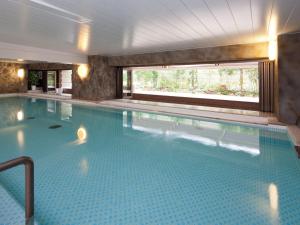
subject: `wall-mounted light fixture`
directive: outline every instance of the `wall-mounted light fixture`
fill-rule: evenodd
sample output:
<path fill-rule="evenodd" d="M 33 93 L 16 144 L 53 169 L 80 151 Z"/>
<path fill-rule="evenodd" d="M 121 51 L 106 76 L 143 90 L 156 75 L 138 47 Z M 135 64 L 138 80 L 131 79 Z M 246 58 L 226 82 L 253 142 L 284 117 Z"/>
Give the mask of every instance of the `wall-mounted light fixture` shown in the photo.
<path fill-rule="evenodd" d="M 18 77 L 21 79 L 23 79 L 25 75 L 25 70 L 23 68 L 19 68 L 17 72 Z"/>
<path fill-rule="evenodd" d="M 85 79 L 88 75 L 89 71 L 88 66 L 87 64 L 82 64 L 78 66 L 77 72 L 78 74 L 81 79 Z"/>
<path fill-rule="evenodd" d="M 273 16 L 270 21 L 269 28 L 269 43 L 268 50 L 269 60 L 271 60 L 272 61 L 277 59 L 278 46 L 277 45 L 277 21 L 276 16 Z"/>

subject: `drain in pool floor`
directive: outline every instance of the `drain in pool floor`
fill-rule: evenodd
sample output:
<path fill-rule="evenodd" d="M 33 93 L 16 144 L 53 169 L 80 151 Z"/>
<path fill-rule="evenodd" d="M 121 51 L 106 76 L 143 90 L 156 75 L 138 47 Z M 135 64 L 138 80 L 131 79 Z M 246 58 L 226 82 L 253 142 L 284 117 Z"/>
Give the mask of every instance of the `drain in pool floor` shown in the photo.
<path fill-rule="evenodd" d="M 57 129 L 63 127 L 61 125 L 55 124 L 56 125 L 52 125 L 47 128 L 49 129 Z"/>

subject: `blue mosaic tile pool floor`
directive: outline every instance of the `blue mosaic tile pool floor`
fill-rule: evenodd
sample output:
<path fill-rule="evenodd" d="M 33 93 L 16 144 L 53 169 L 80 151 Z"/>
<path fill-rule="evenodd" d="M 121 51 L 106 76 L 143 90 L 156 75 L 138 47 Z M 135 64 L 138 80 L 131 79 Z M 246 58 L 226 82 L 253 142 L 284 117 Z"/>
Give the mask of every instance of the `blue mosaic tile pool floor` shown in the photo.
<path fill-rule="evenodd" d="M 284 131 L 225 123 L 220 123 L 129 111 L 91 108 L 52 101 L 27 98 L 2 98 L 0 102 L 0 162 L 23 155 L 31 156 L 35 162 L 35 224 L 47 225 L 80 224 L 222 224 L 300 224 L 300 161 L 287 136 Z M 0 173 L 0 209 L 0 224 L 10 225 L 23 224 L 24 186 L 23 167 Z M 53 125 L 62 125 L 56 129 L 48 129 Z"/>

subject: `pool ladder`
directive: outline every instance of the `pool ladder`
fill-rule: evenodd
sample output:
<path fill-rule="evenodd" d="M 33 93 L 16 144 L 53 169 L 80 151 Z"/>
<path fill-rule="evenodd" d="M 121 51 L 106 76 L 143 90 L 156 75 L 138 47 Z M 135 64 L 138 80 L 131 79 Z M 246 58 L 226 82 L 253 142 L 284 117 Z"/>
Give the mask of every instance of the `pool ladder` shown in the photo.
<path fill-rule="evenodd" d="M 30 223 L 30 221 L 34 214 L 34 164 L 32 158 L 24 156 L 18 158 L 1 163 L 0 164 L 0 172 L 7 170 L 20 165 L 24 165 L 25 167 L 25 212 L 26 224 Z"/>

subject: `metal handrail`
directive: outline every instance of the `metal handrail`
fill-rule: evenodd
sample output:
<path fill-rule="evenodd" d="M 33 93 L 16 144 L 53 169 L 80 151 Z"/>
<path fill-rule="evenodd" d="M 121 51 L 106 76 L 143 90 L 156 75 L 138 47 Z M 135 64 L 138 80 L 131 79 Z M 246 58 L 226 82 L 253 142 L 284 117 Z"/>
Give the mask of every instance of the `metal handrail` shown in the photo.
<path fill-rule="evenodd" d="M 25 211 L 26 223 L 28 223 L 33 215 L 34 215 L 34 164 L 32 158 L 24 156 L 11 160 L 10 160 L 0 164 L 0 172 L 4 171 L 11 168 L 21 165 L 25 165 Z"/>

